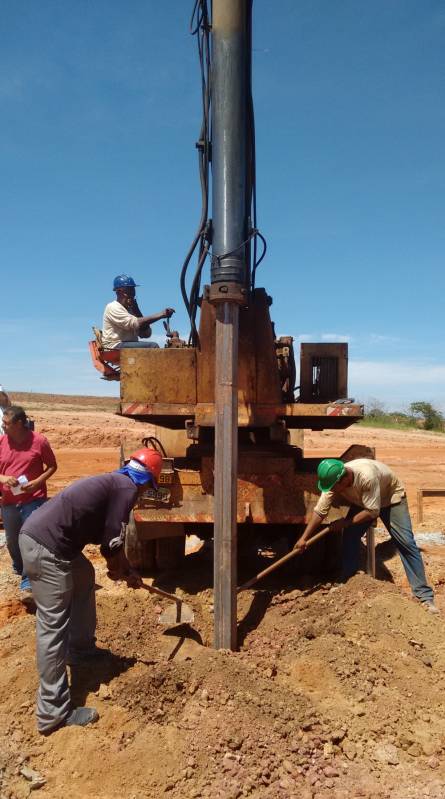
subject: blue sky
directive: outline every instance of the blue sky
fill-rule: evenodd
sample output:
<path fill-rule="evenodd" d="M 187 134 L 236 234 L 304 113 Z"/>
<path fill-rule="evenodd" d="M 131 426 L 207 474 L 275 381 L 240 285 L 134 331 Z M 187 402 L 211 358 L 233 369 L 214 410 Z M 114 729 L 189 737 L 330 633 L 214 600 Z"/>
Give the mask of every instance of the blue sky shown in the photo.
<path fill-rule="evenodd" d="M 404 406 L 414 400 L 430 400 L 444 408 L 445 368 L 443 328 L 445 225 L 445 6 L 442 0 L 338 0 L 283 0 L 279 3 L 254 0 L 254 93 L 257 129 L 258 221 L 270 248 L 256 280 L 274 296 L 273 316 L 278 334 L 292 334 L 297 340 L 350 342 L 350 395 L 365 401 L 375 396 L 389 407 Z M 187 33 L 192 1 L 112 0 L 3 0 L 0 10 L 0 254 L 2 290 L 0 382 L 8 389 L 115 395 L 118 387 L 102 382 L 90 363 L 87 346 L 92 323 L 99 324 L 114 275 L 123 271 L 137 277 L 140 305 L 147 314 L 169 305 L 176 307 L 175 325 L 184 335 L 189 329 L 179 290 L 179 269 L 197 225 L 200 202 L 194 145 L 200 125 L 199 84 L 195 40 Z"/>

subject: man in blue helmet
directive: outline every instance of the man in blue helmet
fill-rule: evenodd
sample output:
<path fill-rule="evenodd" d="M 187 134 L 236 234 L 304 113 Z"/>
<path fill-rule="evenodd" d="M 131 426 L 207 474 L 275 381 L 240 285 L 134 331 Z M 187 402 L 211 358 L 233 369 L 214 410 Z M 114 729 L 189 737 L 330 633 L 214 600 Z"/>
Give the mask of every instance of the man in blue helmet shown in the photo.
<path fill-rule="evenodd" d="M 114 278 L 113 289 L 116 293 L 116 300 L 107 304 L 104 311 L 102 331 L 102 340 L 104 349 L 113 349 L 127 347 L 156 347 L 155 342 L 139 341 L 139 337 L 149 338 L 151 334 L 151 324 L 164 318 L 169 319 L 174 312 L 173 308 L 167 308 L 156 314 L 148 316 L 143 316 L 137 303 L 135 289 L 137 285 L 132 277 L 122 273 Z"/>

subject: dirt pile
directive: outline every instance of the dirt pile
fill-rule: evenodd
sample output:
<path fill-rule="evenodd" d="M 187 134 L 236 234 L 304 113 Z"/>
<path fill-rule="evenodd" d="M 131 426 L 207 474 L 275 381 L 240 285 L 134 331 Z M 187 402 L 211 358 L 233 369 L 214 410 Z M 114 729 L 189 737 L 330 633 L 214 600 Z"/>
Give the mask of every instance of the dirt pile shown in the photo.
<path fill-rule="evenodd" d="M 23 406 L 35 425 L 35 429 L 47 436 L 53 448 L 86 448 L 119 447 L 123 437 L 133 435 L 141 429 L 140 422 L 118 415 L 119 399 L 103 397 L 83 397 L 17 392 L 10 395 L 12 401 Z M 151 433 L 151 427 L 146 424 L 143 429 L 147 428 L 146 436 Z"/>
<path fill-rule="evenodd" d="M 69 395 L 51 394 L 36 392 L 8 392 L 12 403 L 23 406 L 31 416 L 35 410 L 47 410 L 53 412 L 62 409 L 70 409 L 75 411 L 86 410 L 93 412 L 107 411 L 114 412 L 118 401 L 119 391 L 119 387 L 116 386 L 115 397 L 79 395 Z"/>
<path fill-rule="evenodd" d="M 445 789 L 445 711 L 444 688 L 445 632 L 442 618 L 433 617 L 390 582 L 378 582 L 360 574 L 345 585 L 325 584 L 313 585 L 307 577 L 286 588 L 271 585 L 240 596 L 239 610 L 240 652 L 216 652 L 204 645 L 211 637 L 212 612 L 209 562 L 199 553 L 193 555 L 180 591 L 197 612 L 194 626 L 165 630 L 156 623 L 159 607 L 145 592 L 132 592 L 109 581 L 95 551 L 91 550 L 97 570 L 100 645 L 109 647 L 114 654 L 93 668 L 76 667 L 70 671 L 74 701 L 97 707 L 101 716 L 98 724 L 85 730 L 65 729 L 48 738 L 40 738 L 34 730 L 34 694 L 37 684 L 33 660 L 33 616 L 11 614 L 11 597 L 5 626 L 1 629 L 0 746 L 3 775 L 2 797 L 27 797 L 30 784 L 20 771 L 25 764 L 45 780 L 40 796 L 90 797 L 96 799 L 167 797 L 196 799 L 252 797 L 323 799 L 358 797 L 411 799 L 443 797 Z M 12 595 L 12 582 L 6 581 L 3 593 Z"/>
<path fill-rule="evenodd" d="M 0 545 L 0 799 L 23 799 L 36 789 L 43 799 L 119 799 L 169 799 L 359 799 L 442 799 L 445 795 L 445 590 L 445 547 L 426 544 L 423 557 L 443 615 L 432 616 L 410 598 L 400 563 L 382 533 L 377 548 L 378 582 L 360 574 L 343 586 L 330 582 L 313 583 L 308 576 L 295 577 L 291 570 L 239 596 L 239 653 L 216 652 L 211 649 L 213 621 L 212 570 L 208 547 L 188 555 L 183 573 L 158 576 L 158 587 L 179 592 L 196 611 L 193 627 L 162 628 L 157 621 L 161 605 L 144 591 L 133 592 L 110 581 L 96 549 L 88 550 L 97 572 L 98 642 L 113 653 L 93 666 L 69 670 L 74 702 L 98 707 L 99 723 L 87 729 L 66 728 L 45 739 L 35 731 L 34 705 L 37 682 L 34 657 L 34 619 L 18 602 L 17 581 L 11 574 L 6 548 Z M 50 488 L 54 492 L 73 479 L 117 467 L 117 447 L 121 433 L 134 430 L 134 421 L 120 419 L 102 408 L 58 406 L 58 398 L 53 398 L 52 410 L 39 406 L 32 415 L 58 451 L 59 467 Z M 412 508 L 418 484 L 445 485 L 445 438 L 422 433 L 400 434 L 357 428 L 340 433 L 308 433 L 308 454 L 340 454 L 353 441 L 375 444 L 378 457 L 395 467 L 406 482 Z M 445 508 L 425 502 L 425 529 L 444 530 Z M 240 582 L 257 570 L 253 560 L 243 564 Z"/>
<path fill-rule="evenodd" d="M 54 448 L 82 448 L 119 447 L 123 438 L 140 430 L 140 424 L 132 419 L 128 419 L 118 415 L 104 412 L 94 414 L 77 412 L 63 411 L 54 412 L 48 419 L 48 413 L 38 411 L 33 414 L 36 429 L 47 437 Z M 147 424 L 147 436 L 151 431 L 151 427 Z"/>

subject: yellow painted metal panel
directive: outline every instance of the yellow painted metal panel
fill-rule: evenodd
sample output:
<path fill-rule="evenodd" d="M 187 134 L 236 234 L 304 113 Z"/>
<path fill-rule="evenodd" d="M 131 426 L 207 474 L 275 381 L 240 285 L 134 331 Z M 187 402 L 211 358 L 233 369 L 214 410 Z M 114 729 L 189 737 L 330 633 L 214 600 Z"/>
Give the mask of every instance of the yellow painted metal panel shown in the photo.
<path fill-rule="evenodd" d="M 195 350 L 190 348 L 146 349 L 121 349 L 121 403 L 171 404 L 196 404 L 196 361 Z"/>

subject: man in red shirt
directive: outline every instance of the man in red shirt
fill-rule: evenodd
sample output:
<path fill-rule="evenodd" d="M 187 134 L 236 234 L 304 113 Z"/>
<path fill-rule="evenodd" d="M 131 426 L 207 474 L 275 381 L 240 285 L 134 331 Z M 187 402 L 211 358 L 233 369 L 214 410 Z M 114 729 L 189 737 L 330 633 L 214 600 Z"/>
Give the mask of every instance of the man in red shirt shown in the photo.
<path fill-rule="evenodd" d="M 20 406 L 10 406 L 4 410 L 3 420 L 4 434 L 0 436 L 0 485 L 2 493 L 2 515 L 8 550 L 12 560 L 13 571 L 21 577 L 20 589 L 22 601 L 27 602 L 32 598 L 30 582 L 23 569 L 23 563 L 18 541 L 20 529 L 32 512 L 46 501 L 47 497 L 46 481 L 55 473 L 57 466 L 56 459 L 47 439 L 42 435 L 28 429 L 25 411 Z"/>

